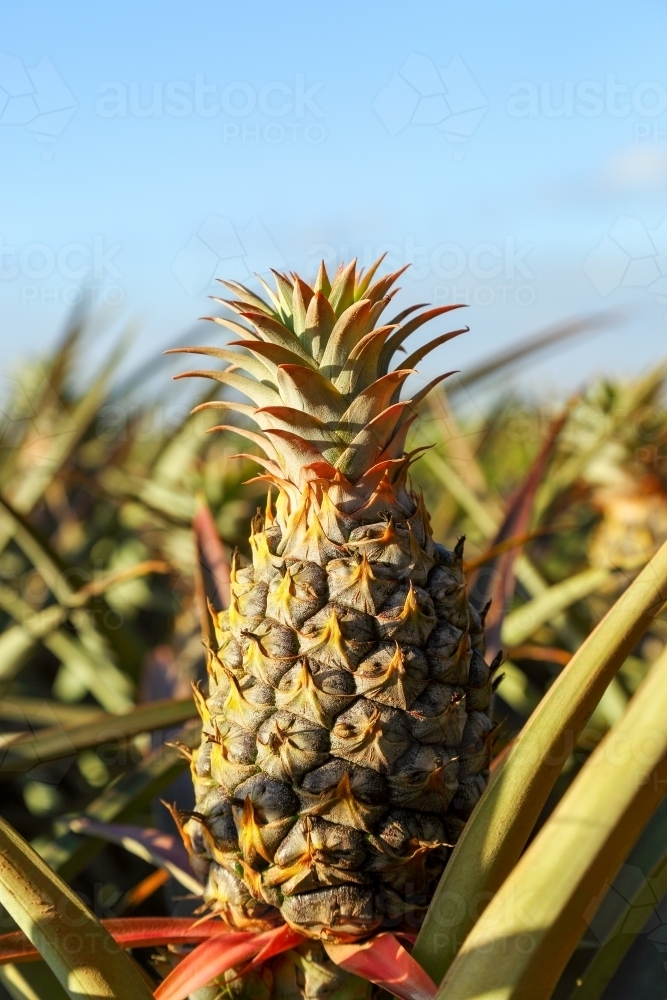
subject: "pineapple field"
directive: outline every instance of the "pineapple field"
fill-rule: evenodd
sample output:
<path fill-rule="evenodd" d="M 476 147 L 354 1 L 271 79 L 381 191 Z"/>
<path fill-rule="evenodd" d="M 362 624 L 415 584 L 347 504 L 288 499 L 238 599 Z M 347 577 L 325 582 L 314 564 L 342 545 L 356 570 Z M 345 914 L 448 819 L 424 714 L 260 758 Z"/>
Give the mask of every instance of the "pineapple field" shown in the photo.
<path fill-rule="evenodd" d="M 305 277 L 277 270 L 252 288 L 224 279 L 209 323 L 142 369 L 127 366 L 123 339 L 106 360 L 91 363 L 99 318 L 75 312 L 53 352 L 16 370 L 2 407 L 0 542 L 0 781 L 0 996 L 29 1000 L 95 997 L 170 1000 L 538 1000 L 664 1000 L 667 876 L 667 362 L 626 380 L 596 378 L 569 398 L 538 400 L 522 389 L 533 361 L 592 331 L 603 340 L 611 314 L 563 323 L 459 373 L 457 338 L 468 330 L 457 305 L 392 307 L 403 269 L 390 273 L 381 258 L 364 272 L 354 261 Z M 426 379 L 432 349 L 450 370 Z M 204 366 L 185 371 L 186 353 Z"/>

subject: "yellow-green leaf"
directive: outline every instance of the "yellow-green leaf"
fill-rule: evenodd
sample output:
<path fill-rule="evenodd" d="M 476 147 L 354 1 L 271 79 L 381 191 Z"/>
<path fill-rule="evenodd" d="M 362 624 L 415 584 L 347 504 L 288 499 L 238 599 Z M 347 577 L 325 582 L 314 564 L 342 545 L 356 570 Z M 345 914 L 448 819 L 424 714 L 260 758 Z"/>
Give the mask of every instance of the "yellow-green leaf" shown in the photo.
<path fill-rule="evenodd" d="M 120 1000 L 151 1000 L 151 991 L 122 949 L 78 897 L 6 821 L 0 818 L 0 901 L 20 928 L 39 951 L 72 1000 L 89 1000 L 93 998 L 116 998 Z"/>
<path fill-rule="evenodd" d="M 468 936 L 438 991 L 438 1000 L 470 1000 L 479 996 L 496 1000 L 530 1000 L 550 997 L 591 916 L 591 905 L 625 857 L 667 789 L 667 652 L 655 663 L 621 719 L 605 737 Z"/>
<path fill-rule="evenodd" d="M 100 715 L 97 720 L 68 728 L 56 726 L 35 734 L 26 734 L 14 740 L 6 750 L 0 766 L 0 774 L 19 773 L 30 769 L 38 763 L 69 756 L 85 748 L 123 741 L 140 733 L 162 728 L 166 729 L 197 715 L 194 701 L 189 698 L 181 700 L 169 700 L 141 706 L 123 715 Z"/>

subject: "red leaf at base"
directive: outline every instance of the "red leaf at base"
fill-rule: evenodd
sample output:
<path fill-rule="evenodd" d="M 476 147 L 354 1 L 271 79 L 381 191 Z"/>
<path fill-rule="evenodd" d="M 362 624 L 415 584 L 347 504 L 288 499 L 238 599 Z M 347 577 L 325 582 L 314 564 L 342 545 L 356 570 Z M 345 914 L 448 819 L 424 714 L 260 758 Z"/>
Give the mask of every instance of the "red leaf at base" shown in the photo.
<path fill-rule="evenodd" d="M 213 937 L 230 936 L 236 941 L 241 937 L 249 938 L 257 936 L 251 933 L 239 934 L 235 932 L 226 932 L 220 921 L 197 922 L 191 917 L 133 917 L 101 920 L 102 924 L 122 948 L 153 947 L 175 943 L 197 943 Z M 41 960 L 41 955 L 21 930 L 0 936 L 0 964 Z"/>
<path fill-rule="evenodd" d="M 191 952 L 167 977 L 154 992 L 155 1000 L 183 1000 L 196 990 L 227 971 L 263 954 L 267 958 L 293 947 L 304 939 L 284 926 L 259 934 L 224 934 L 206 941 Z"/>
<path fill-rule="evenodd" d="M 357 944 L 336 944 L 324 943 L 325 950 L 332 960 L 347 971 L 359 976 L 385 989 L 403 1000 L 434 1000 L 438 988 L 424 970 L 402 946 L 392 933 L 381 933 L 368 941 Z"/>

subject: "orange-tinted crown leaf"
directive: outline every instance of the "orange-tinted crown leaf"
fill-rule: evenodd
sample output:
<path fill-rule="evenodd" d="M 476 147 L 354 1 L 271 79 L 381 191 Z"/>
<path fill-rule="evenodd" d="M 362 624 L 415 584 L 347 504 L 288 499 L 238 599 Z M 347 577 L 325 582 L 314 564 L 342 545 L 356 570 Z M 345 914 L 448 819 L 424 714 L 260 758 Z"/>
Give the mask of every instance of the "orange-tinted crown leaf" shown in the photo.
<path fill-rule="evenodd" d="M 327 296 L 334 312 L 337 318 L 354 303 L 354 296 L 356 264 L 356 257 L 347 265 L 339 270 L 332 284 L 331 290 Z"/>
<path fill-rule="evenodd" d="M 234 281 L 219 279 L 220 283 L 231 291 L 244 303 L 250 306 L 254 309 L 269 316 L 275 316 L 274 310 L 260 297 L 255 294 L 244 286 Z"/>
<path fill-rule="evenodd" d="M 337 433 L 349 442 L 364 427 L 384 410 L 393 402 L 398 402 L 395 398 L 398 394 L 403 383 L 413 371 L 400 369 L 387 374 L 374 382 L 356 396 L 341 418 Z"/>
<path fill-rule="evenodd" d="M 258 312 L 245 311 L 240 315 L 252 324 L 262 340 L 278 345 L 295 354 L 307 363 L 311 363 L 310 356 L 294 333 L 283 323 L 279 320 Z"/>
<path fill-rule="evenodd" d="M 363 336 L 366 331 L 372 304 L 364 300 L 352 304 L 341 314 L 332 331 L 320 362 L 320 366 L 323 375 L 330 379 L 334 380 L 340 372 L 352 349 Z"/>
<path fill-rule="evenodd" d="M 240 367 L 258 380 L 265 380 L 270 374 L 272 369 L 261 360 L 254 357 L 229 350 L 225 348 L 197 346 L 171 349 L 164 352 L 166 354 L 186 353 L 204 355 L 214 357 Z M 253 348 L 260 342 L 254 341 L 239 341 L 232 344 Z"/>
<path fill-rule="evenodd" d="M 426 355 L 439 346 L 460 335 L 469 331 L 469 327 L 466 327 L 440 335 L 427 343 L 414 352 L 402 363 L 402 367 L 416 367 L 419 363 Z"/>
<path fill-rule="evenodd" d="M 295 334 L 303 341 L 303 336 L 306 329 L 306 318 L 308 306 L 313 297 L 313 291 L 297 274 L 293 275 L 294 283 L 292 297 L 292 314 Z"/>
<path fill-rule="evenodd" d="M 229 345 L 241 347 L 266 360 L 266 367 L 272 372 L 281 364 L 302 364 L 306 363 L 312 367 L 312 358 L 305 360 L 301 355 L 274 343 L 263 341 L 254 342 L 250 341 L 232 341 Z"/>
<path fill-rule="evenodd" d="M 384 370 L 388 369 L 389 364 L 393 355 L 409 336 L 425 323 L 452 310 L 464 307 L 464 304 L 452 304 L 444 306 L 435 307 L 415 317 L 399 329 L 386 344 L 382 359 L 382 366 Z"/>
<path fill-rule="evenodd" d="M 319 267 L 318 272 L 314 286 L 314 291 L 322 293 L 327 298 L 331 290 L 331 284 L 327 272 L 324 260 L 321 260 Z"/>
<path fill-rule="evenodd" d="M 310 368 L 294 365 L 281 365 L 276 371 L 276 380 L 282 399 L 270 400 L 260 405 L 269 406 L 286 404 L 297 409 L 302 409 L 326 423 L 340 418 L 347 407 L 345 399 L 324 376 Z"/>
<path fill-rule="evenodd" d="M 384 297 L 385 297 L 390 288 L 407 269 L 411 265 L 407 264 L 401 268 L 381 278 L 376 282 L 370 286 L 366 292 L 364 297 L 370 299 L 373 303 Z"/>
<path fill-rule="evenodd" d="M 371 421 L 357 434 L 336 463 L 336 467 L 349 479 L 353 481 L 359 478 L 371 467 L 390 441 L 405 407 L 405 403 L 399 403 L 389 407 Z"/>
<path fill-rule="evenodd" d="M 237 390 L 247 396 L 258 406 L 276 405 L 281 403 L 280 394 L 265 384 L 232 372 L 209 370 L 195 370 L 175 375 L 175 379 L 190 377 L 203 377 L 210 378 Z"/>
<path fill-rule="evenodd" d="M 359 273 L 354 293 L 355 301 L 364 297 L 364 293 L 368 289 L 375 274 L 388 253 L 384 252 L 370 267 L 362 278 L 362 272 Z"/>
<path fill-rule="evenodd" d="M 304 345 L 314 358 L 319 362 L 325 350 L 336 320 L 333 310 L 325 295 L 320 292 L 316 291 L 308 304 L 303 339 Z"/>

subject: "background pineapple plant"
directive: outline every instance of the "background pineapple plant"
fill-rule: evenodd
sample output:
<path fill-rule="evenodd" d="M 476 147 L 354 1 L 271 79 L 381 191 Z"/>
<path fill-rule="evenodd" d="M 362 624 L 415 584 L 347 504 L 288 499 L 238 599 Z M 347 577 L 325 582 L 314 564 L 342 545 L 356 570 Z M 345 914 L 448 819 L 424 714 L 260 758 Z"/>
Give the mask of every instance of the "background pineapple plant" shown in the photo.
<path fill-rule="evenodd" d="M 484 661 L 483 621 L 467 599 L 462 563 L 463 538 L 452 552 L 434 542 L 423 497 L 410 486 L 409 469 L 422 450 L 405 453 L 406 436 L 421 400 L 445 375 L 435 379 L 408 401 L 399 400 L 402 385 L 429 351 L 463 330 L 439 336 L 390 371 L 391 359 L 413 331 L 451 306 L 420 312 L 416 306 L 379 326 L 400 271 L 373 281 L 379 261 L 363 276 L 352 262 L 338 271 L 331 285 L 323 264 L 313 288 L 300 278 L 276 273 L 276 292 L 267 287 L 268 303 L 236 283 L 225 283 L 238 298 L 225 303 L 239 318 L 216 320 L 243 337 L 233 343 L 245 353 L 215 348 L 184 348 L 233 363 L 226 371 L 196 371 L 244 393 L 254 404 L 214 401 L 203 404 L 253 417 L 261 433 L 220 425 L 248 437 L 262 448 L 269 500 L 252 522 L 252 566 L 233 562 L 229 610 L 212 612 L 216 631 L 208 656 L 209 694 L 197 693 L 204 740 L 191 756 L 197 804 L 182 828 L 209 905 L 239 930 L 284 921 L 310 938 L 341 941 L 367 936 L 382 927 L 418 927 L 448 853 L 484 787 L 490 755 L 490 705 L 494 667 Z"/>

